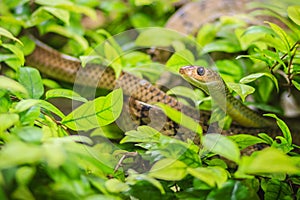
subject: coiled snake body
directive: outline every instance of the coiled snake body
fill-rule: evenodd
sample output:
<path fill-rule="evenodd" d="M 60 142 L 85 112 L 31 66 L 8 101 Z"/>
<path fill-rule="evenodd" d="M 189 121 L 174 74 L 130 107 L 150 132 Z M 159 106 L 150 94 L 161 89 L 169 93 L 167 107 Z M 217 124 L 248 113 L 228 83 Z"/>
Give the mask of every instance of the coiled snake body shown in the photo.
<path fill-rule="evenodd" d="M 151 84 L 145 80 L 136 77 L 123 71 L 117 80 L 113 69 L 107 67 L 105 68 L 94 65 L 86 66 L 83 70 L 79 59 L 64 55 L 36 40 L 36 47 L 33 53 L 26 58 L 27 64 L 37 68 L 43 73 L 51 77 L 68 82 L 78 82 L 88 86 L 95 86 L 96 82 L 98 87 L 111 90 L 116 87 L 121 87 L 125 95 L 129 95 L 135 102 L 135 107 L 140 107 L 143 103 L 150 104 L 161 102 L 181 111 L 190 116 L 195 117 L 199 116 L 198 111 L 182 104 L 175 99 Z M 188 4 L 179 10 L 167 23 L 166 27 L 181 32 L 188 34 L 192 33 L 200 27 L 204 23 L 213 21 L 224 15 L 230 15 L 238 13 L 242 13 L 247 11 L 246 3 L 250 1 L 242 0 L 237 1 L 235 0 L 208 0 L 197 3 L 195 2 Z M 266 132 L 274 136 L 280 133 L 279 129 L 256 128 L 244 127 L 237 125 L 232 125 L 229 130 L 222 130 L 223 134 L 242 133 L 246 133 L 255 134 L 261 132 Z M 205 133 L 209 125 L 208 121 L 210 117 L 210 113 L 205 111 L 201 111 L 199 122 Z M 174 135 L 178 134 L 177 126 L 172 126 L 166 125 L 164 129 L 169 129 L 169 135 Z M 185 139 L 191 136 L 182 132 L 178 138 Z M 137 114 L 139 118 L 142 115 Z M 137 102 L 143 102 L 140 104 Z"/>

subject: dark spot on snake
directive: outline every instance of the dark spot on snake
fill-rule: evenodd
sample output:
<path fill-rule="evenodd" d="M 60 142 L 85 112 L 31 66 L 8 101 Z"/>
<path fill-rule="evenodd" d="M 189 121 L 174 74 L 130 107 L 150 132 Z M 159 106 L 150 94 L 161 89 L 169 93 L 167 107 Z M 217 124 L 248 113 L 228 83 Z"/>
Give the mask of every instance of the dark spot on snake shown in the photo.
<path fill-rule="evenodd" d="M 197 73 L 199 76 L 203 76 L 205 74 L 205 70 L 204 67 L 198 67 L 197 69 Z"/>

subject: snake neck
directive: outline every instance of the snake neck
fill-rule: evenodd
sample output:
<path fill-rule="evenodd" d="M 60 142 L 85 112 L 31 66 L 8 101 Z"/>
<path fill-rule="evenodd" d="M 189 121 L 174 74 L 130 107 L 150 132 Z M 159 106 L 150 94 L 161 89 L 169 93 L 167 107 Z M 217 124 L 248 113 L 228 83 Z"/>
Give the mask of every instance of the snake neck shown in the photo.
<path fill-rule="evenodd" d="M 269 127 L 274 126 L 274 123 L 270 120 L 260 115 L 244 105 L 241 101 L 232 96 L 232 95 L 224 81 L 222 79 L 222 84 L 218 84 L 217 86 L 211 87 L 209 89 L 210 94 L 212 98 L 219 107 L 226 113 L 235 121 L 239 124 L 245 127 L 251 127 L 255 128 L 264 127 Z"/>

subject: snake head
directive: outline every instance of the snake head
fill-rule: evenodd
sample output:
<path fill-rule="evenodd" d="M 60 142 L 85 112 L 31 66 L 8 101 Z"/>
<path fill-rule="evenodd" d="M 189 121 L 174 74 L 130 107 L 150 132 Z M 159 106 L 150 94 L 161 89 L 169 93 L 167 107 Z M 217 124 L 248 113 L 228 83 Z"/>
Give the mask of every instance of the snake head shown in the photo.
<path fill-rule="evenodd" d="M 208 94 L 209 94 L 209 89 L 213 87 L 214 88 L 223 83 L 222 79 L 221 78 L 218 73 L 217 73 L 211 69 L 200 66 L 185 66 L 180 68 L 179 72 L 182 76 L 182 77 L 193 85 L 201 89 Z"/>

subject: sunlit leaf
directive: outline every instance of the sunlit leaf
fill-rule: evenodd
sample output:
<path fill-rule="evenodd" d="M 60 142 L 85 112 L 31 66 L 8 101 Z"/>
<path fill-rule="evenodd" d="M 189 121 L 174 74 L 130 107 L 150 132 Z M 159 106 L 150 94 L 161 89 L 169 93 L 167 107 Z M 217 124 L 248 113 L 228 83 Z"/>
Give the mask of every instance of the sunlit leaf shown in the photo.
<path fill-rule="evenodd" d="M 21 95 L 28 98 L 29 94 L 25 87 L 18 82 L 9 78 L 0 75 L 0 89 L 6 90 L 11 92 L 16 95 L 22 94 Z"/>
<path fill-rule="evenodd" d="M 245 99 L 248 95 L 253 93 L 255 90 L 256 89 L 252 87 L 244 84 L 232 83 L 227 83 L 228 86 L 233 90 L 241 97 L 242 101 L 245 101 Z"/>
<path fill-rule="evenodd" d="M 280 119 L 274 114 L 265 114 L 264 116 L 272 117 L 272 118 L 276 119 L 276 122 L 279 127 L 281 130 L 283 134 L 283 135 L 286 139 L 289 145 L 292 145 L 292 138 L 291 133 L 288 126 L 287 125 L 284 121 Z"/>
<path fill-rule="evenodd" d="M 144 46 L 148 47 L 157 46 L 170 46 L 174 41 L 179 40 L 183 37 L 179 34 L 177 32 L 166 29 L 156 28 L 150 28 L 152 29 L 147 29 L 140 34 L 136 40 L 135 43 L 137 46 Z"/>
<path fill-rule="evenodd" d="M 149 175 L 156 178 L 165 180 L 174 181 L 183 179 L 187 174 L 187 165 L 182 162 L 175 159 L 167 158 L 160 160 L 154 164 L 150 170 Z"/>
<path fill-rule="evenodd" d="M 299 90 L 300 92 L 300 83 L 296 82 L 297 81 L 292 80 L 293 85 L 298 89 L 296 90 Z"/>
<path fill-rule="evenodd" d="M 128 190 L 131 188 L 126 184 L 117 179 L 110 179 L 105 182 L 105 186 L 108 190 L 109 191 L 113 193 L 117 193 L 129 191 Z"/>
<path fill-rule="evenodd" d="M 180 67 L 188 65 L 192 65 L 194 63 L 195 59 L 193 55 L 189 50 L 185 49 L 184 50 L 178 51 L 173 54 L 168 60 L 166 64 L 167 68 L 174 72 L 178 72 Z"/>
<path fill-rule="evenodd" d="M 263 76 L 269 77 L 272 80 L 276 87 L 277 91 L 279 90 L 278 86 L 278 82 L 276 78 L 275 79 L 274 75 L 271 74 L 266 72 L 260 72 L 262 73 L 257 73 L 251 74 L 245 77 L 240 80 L 240 83 L 244 84 L 247 83 L 252 82 L 259 78 Z"/>
<path fill-rule="evenodd" d="M 113 122 L 119 117 L 123 103 L 123 97 L 121 89 L 117 89 L 112 92 L 105 97 L 99 97 L 92 101 L 87 102 L 82 105 L 76 109 L 64 118 L 63 117 L 62 123 L 69 128 L 75 130 L 87 130 L 101 126 L 104 126 Z"/>
<path fill-rule="evenodd" d="M 81 96 L 77 93 L 72 90 L 60 88 L 56 89 L 52 89 L 47 91 L 46 94 L 46 99 L 61 97 L 71 99 L 76 101 L 87 102 L 87 99 Z"/>
<path fill-rule="evenodd" d="M 22 45 L 23 43 L 17 38 L 12 35 L 14 34 L 12 34 L 7 30 L 1 27 L 0 28 L 0 36 L 4 36 L 8 38 L 18 42 L 18 43 Z"/>
<path fill-rule="evenodd" d="M 190 117 L 169 106 L 165 104 L 159 103 L 155 104 L 158 105 L 170 119 L 183 126 L 191 130 L 196 132 L 201 137 L 203 132 L 201 127 L 200 124 Z"/>
<path fill-rule="evenodd" d="M 289 6 L 287 10 L 288 14 L 288 15 L 296 24 L 300 26 L 300 6 Z"/>
<path fill-rule="evenodd" d="M 212 134 L 208 134 L 203 137 L 203 143 L 202 143 L 205 148 L 210 151 L 224 157 L 237 163 L 239 163 L 240 157 L 240 152 L 238 147 L 236 143 L 235 143 L 231 140 L 225 136 L 219 134 L 215 134 L 211 133 Z"/>
<path fill-rule="evenodd" d="M 227 181 L 228 175 L 225 169 L 222 168 L 217 166 L 212 166 L 214 167 L 208 167 L 192 168 L 188 168 L 188 173 L 197 178 L 208 184 L 209 186 L 213 187 L 217 186 L 219 187 Z"/>
<path fill-rule="evenodd" d="M 288 156 L 281 151 L 274 148 L 267 148 L 263 150 L 251 155 L 250 157 L 242 157 L 238 170 L 235 175 L 239 177 L 248 174 L 260 174 L 281 173 L 298 174 L 300 173 L 300 169 L 296 161 L 292 157 Z"/>
<path fill-rule="evenodd" d="M 18 78 L 20 83 L 24 85 L 24 86 L 27 90 L 28 91 L 31 98 L 38 99 L 43 95 L 44 91 L 44 87 L 42 81 L 42 79 L 38 70 L 34 68 L 27 67 L 23 67 L 21 68 L 20 69 L 19 76 Z"/>
<path fill-rule="evenodd" d="M 236 142 L 241 149 L 243 149 L 249 146 L 250 146 L 260 143 L 266 143 L 266 141 L 258 137 L 252 135 L 248 135 L 246 131 L 245 134 L 241 134 L 229 136 L 230 138 L 231 139 Z"/>
<path fill-rule="evenodd" d="M 15 54 L 19 60 L 22 66 L 23 64 L 24 66 L 25 60 L 24 55 L 21 49 L 19 49 L 16 45 L 8 44 L 2 44 L 1 46 L 9 50 Z"/>
<path fill-rule="evenodd" d="M 19 116 L 18 114 L 10 113 L 0 113 L 0 118 L 1 124 L 0 129 L 0 133 L 4 131 L 14 125 L 18 123 L 19 121 Z"/>

